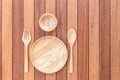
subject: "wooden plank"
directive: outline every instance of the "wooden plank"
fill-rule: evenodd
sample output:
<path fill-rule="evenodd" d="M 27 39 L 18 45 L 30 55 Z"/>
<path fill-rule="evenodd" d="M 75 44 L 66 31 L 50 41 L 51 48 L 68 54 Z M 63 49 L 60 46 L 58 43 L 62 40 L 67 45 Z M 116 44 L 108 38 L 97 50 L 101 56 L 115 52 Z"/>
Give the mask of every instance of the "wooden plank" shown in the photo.
<path fill-rule="evenodd" d="M 100 0 L 100 80 L 110 80 L 110 0 Z"/>
<path fill-rule="evenodd" d="M 34 0 L 28 1 L 30 0 L 24 0 L 24 28 L 27 28 L 31 30 L 31 34 L 32 38 L 31 42 L 29 46 L 28 57 L 30 53 L 30 50 L 34 42 Z M 29 62 L 28 69 L 29 69 L 27 74 L 24 74 L 24 80 L 34 80 L 34 68 L 29 57 L 27 58 L 29 58 Z"/>
<path fill-rule="evenodd" d="M 70 28 L 72 28 L 76 30 L 76 34 L 77 32 L 77 0 L 67 0 L 67 30 Z M 69 73 L 69 69 L 70 63 L 69 65 L 70 61 L 70 57 L 68 60 L 67 69 L 67 80 L 77 80 L 77 41 L 76 41 L 73 47 L 73 73 L 71 73 L 73 74 Z M 68 43 L 68 49 L 70 55 L 70 48 Z"/>
<path fill-rule="evenodd" d="M 35 23 L 34 21 L 35 25 L 35 33 L 34 31 L 35 36 L 33 37 L 35 37 L 35 41 L 39 38 L 45 35 L 45 32 L 40 29 L 39 24 L 39 19 L 42 14 L 45 13 L 45 0 L 35 0 Z M 45 74 L 44 74 L 40 72 L 35 69 L 34 72 L 34 76 L 35 78 L 33 79 L 38 80 L 45 80 L 46 78 Z"/>
<path fill-rule="evenodd" d="M 120 1 L 118 0 L 111 0 L 111 80 L 120 80 Z"/>
<path fill-rule="evenodd" d="M 46 13 L 51 13 L 55 15 L 56 11 L 55 12 L 56 8 L 55 10 L 56 5 L 55 7 L 56 3 L 56 0 L 46 0 Z M 54 74 L 46 74 L 46 80 L 56 80 L 56 73 L 52 73 Z M 56 36 L 56 30 L 53 31 L 48 33 L 46 33 L 46 35 L 51 36 Z"/>
<path fill-rule="evenodd" d="M 0 0 L 0 79 L 2 80 L 2 0 Z"/>
<path fill-rule="evenodd" d="M 78 52 L 77 56 L 79 56 L 77 58 L 78 62 L 77 60 L 78 67 L 77 65 L 78 71 L 77 69 L 78 73 L 78 80 L 88 80 L 89 75 L 87 74 L 89 73 L 88 70 L 88 64 L 89 66 L 88 61 L 89 63 L 88 59 L 89 55 L 88 57 L 88 50 L 89 46 L 88 43 L 89 45 L 88 41 L 89 43 L 88 38 L 88 31 L 89 33 L 88 24 L 88 19 L 89 21 L 88 17 L 89 13 L 88 12 L 88 0 L 78 0 L 78 30 L 77 28 L 78 32 L 78 35 L 79 33 L 78 38 L 78 42 L 79 40 L 78 45 Z"/>
<path fill-rule="evenodd" d="M 22 37 L 24 25 L 23 22 L 24 24 L 24 14 L 23 16 L 24 12 L 22 11 L 24 11 L 23 7 L 24 3 L 23 2 L 25 1 L 21 0 L 13 0 L 13 14 L 12 12 L 13 16 L 12 19 L 13 17 L 13 28 L 11 29 L 13 29 L 12 33 L 14 34 L 12 34 L 13 38 L 12 36 L 13 44 L 12 42 L 13 47 L 12 45 L 13 55 L 13 80 L 24 80 L 24 50 L 23 46 L 24 46 L 22 41 Z"/>
<path fill-rule="evenodd" d="M 89 0 L 89 80 L 99 80 L 99 0 Z"/>
<path fill-rule="evenodd" d="M 57 37 L 60 38 L 67 46 L 67 40 L 66 42 L 67 35 L 66 37 L 67 33 L 66 35 L 67 31 L 66 33 L 67 29 L 67 0 L 57 0 L 56 5 L 57 3 L 57 18 L 58 22 L 57 29 Z M 57 73 L 57 80 L 67 80 L 67 66 L 66 65 L 62 68 L 63 69 L 58 72 Z"/>
<path fill-rule="evenodd" d="M 12 80 L 12 1 L 10 0 L 2 0 L 2 80 Z"/>
<path fill-rule="evenodd" d="M 46 0 L 46 13 L 50 13 L 56 15 L 56 0 Z M 53 36 L 51 35 L 56 36 L 56 29 L 50 32 L 48 32 L 45 34 L 51 36 L 49 35 Z"/>
<path fill-rule="evenodd" d="M 56 5 L 55 7 L 56 1 L 57 0 L 46 0 L 46 13 L 50 13 L 55 14 L 55 9 Z"/>

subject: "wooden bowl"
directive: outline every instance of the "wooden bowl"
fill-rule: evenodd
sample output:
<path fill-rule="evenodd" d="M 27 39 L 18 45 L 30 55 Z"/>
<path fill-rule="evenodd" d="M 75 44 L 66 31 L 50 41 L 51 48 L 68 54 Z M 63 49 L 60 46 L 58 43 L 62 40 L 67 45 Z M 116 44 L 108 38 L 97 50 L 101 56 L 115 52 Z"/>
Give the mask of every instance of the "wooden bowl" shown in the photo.
<path fill-rule="evenodd" d="M 41 29 L 47 32 L 49 32 L 55 29 L 57 25 L 57 19 L 56 18 L 53 14 L 47 13 L 45 14 L 44 14 L 40 17 L 39 21 L 39 25 Z"/>
<path fill-rule="evenodd" d="M 45 73 L 54 73 L 60 70 L 66 63 L 68 56 L 67 49 L 64 43 L 59 39 L 55 37 L 51 36 L 46 36 L 44 37 L 43 37 L 39 39 L 34 43 L 32 49 L 31 47 L 31 51 L 30 55 L 31 61 L 34 67 L 39 71 Z"/>

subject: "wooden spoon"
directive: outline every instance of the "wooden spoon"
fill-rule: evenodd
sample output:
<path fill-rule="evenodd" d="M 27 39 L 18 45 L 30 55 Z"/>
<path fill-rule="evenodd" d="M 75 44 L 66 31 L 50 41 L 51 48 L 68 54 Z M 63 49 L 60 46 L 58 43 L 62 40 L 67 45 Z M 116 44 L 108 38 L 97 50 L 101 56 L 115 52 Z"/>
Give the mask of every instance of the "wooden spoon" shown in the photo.
<path fill-rule="evenodd" d="M 72 28 L 68 30 L 67 37 L 68 42 L 70 46 L 70 61 L 69 72 L 72 73 L 73 71 L 73 58 L 72 49 L 76 39 L 76 31 Z"/>

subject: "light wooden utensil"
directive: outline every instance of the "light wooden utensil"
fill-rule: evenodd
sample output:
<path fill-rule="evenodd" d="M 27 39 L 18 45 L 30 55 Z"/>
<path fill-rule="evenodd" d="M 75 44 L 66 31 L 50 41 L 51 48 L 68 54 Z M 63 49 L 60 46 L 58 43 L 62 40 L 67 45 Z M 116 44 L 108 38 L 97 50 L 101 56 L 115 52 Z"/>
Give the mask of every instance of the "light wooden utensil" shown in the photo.
<path fill-rule="evenodd" d="M 29 29 L 25 29 L 23 33 L 22 40 L 24 44 L 25 48 L 25 52 L 24 63 L 24 72 L 27 73 L 28 71 L 28 46 L 31 40 L 31 36 L 30 31 Z"/>
<path fill-rule="evenodd" d="M 66 47 L 64 43 L 59 39 L 53 36 L 46 36 L 44 37 L 43 37 L 37 40 L 33 45 L 31 49 L 30 56 L 31 61 L 34 67 L 39 71 L 43 72 L 44 73 L 48 73 L 46 74 L 50 73 L 54 73 L 60 70 L 66 63 L 68 56 L 67 48 Z"/>
<path fill-rule="evenodd" d="M 69 72 L 72 73 L 73 71 L 73 55 L 72 51 L 74 43 L 75 43 L 76 37 L 76 31 L 75 30 L 71 28 L 71 29 L 68 30 L 67 37 L 68 42 L 70 46 L 70 61 Z"/>

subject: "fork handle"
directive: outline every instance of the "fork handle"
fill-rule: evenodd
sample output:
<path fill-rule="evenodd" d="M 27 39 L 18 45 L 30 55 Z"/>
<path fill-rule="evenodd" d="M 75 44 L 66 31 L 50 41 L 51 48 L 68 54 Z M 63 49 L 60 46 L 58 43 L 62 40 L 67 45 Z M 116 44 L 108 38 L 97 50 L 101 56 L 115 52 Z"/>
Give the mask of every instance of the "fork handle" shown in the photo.
<path fill-rule="evenodd" d="M 28 71 L 28 45 L 25 45 L 25 51 L 24 64 L 24 72 L 27 73 Z"/>

